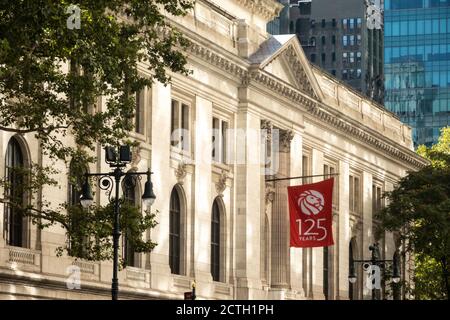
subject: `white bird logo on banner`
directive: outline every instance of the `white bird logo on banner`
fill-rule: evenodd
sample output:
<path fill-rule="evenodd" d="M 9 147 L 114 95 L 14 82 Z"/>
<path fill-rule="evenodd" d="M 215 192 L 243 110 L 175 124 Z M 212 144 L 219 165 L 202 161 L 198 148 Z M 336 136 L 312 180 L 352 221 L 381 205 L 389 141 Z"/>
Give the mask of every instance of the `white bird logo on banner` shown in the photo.
<path fill-rule="evenodd" d="M 325 204 L 323 194 L 315 190 L 308 190 L 300 194 L 300 196 L 298 200 L 298 205 L 302 212 L 303 213 L 308 216 L 312 214 L 315 215 L 319 214 L 323 209 Z"/>

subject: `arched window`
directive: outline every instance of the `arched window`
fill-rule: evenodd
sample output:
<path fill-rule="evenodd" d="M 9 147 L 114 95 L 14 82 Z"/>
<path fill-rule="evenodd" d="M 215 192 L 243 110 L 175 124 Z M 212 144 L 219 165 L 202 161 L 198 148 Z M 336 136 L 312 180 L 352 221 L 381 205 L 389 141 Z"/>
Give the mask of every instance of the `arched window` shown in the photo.
<path fill-rule="evenodd" d="M 316 38 L 315 37 L 311 37 L 310 40 L 310 46 L 315 46 L 316 44 Z"/>
<path fill-rule="evenodd" d="M 124 179 L 123 186 L 123 192 L 125 200 L 129 205 L 139 207 L 140 205 L 138 191 L 139 190 L 138 185 L 139 182 L 136 176 L 126 175 Z M 123 252 L 123 257 L 125 261 L 127 266 L 139 267 L 139 260 L 136 253 L 132 243 L 129 239 L 128 233 L 131 231 L 126 230 L 123 234 L 122 240 Z"/>
<path fill-rule="evenodd" d="M 354 239 L 353 238 L 350 242 L 349 247 L 349 269 L 350 271 L 350 266 L 354 265 L 356 275 L 359 275 L 357 271 L 356 273 L 356 265 L 354 264 L 356 248 L 355 247 Z M 357 294 L 357 283 L 353 283 L 349 282 L 349 298 L 350 300 L 354 300 L 358 299 Z"/>
<path fill-rule="evenodd" d="M 7 148 L 5 160 L 5 175 L 7 184 L 5 190 L 5 197 L 9 202 L 6 206 L 5 218 L 6 218 L 5 228 L 7 244 L 11 246 L 26 247 L 26 235 L 25 220 L 22 213 L 22 209 L 26 204 L 24 193 L 25 176 L 22 170 L 25 164 L 23 152 L 18 140 L 14 137 L 12 137 L 9 142 Z"/>
<path fill-rule="evenodd" d="M 181 261 L 181 206 L 180 197 L 178 192 L 176 188 L 174 188 L 171 194 L 170 205 L 169 228 L 169 263 L 172 274 L 181 274 L 181 267 L 180 269 Z"/>
<path fill-rule="evenodd" d="M 69 167 L 68 184 L 68 196 L 69 214 L 71 214 L 69 241 L 69 248 L 70 246 L 69 255 L 76 257 L 84 257 L 86 247 L 84 245 L 88 242 L 88 238 L 80 232 L 81 228 L 80 227 L 81 220 L 84 216 L 80 211 L 70 207 L 78 206 L 81 208 L 80 198 L 81 194 L 81 190 L 84 180 L 84 174 L 87 172 L 87 168 L 74 160 L 72 160 Z"/>
<path fill-rule="evenodd" d="M 86 167 L 82 165 L 81 166 L 73 160 L 70 163 L 69 171 L 68 192 L 68 203 L 70 206 L 79 205 L 80 203 L 81 190 L 83 183 L 84 175 L 87 171 Z"/>
<path fill-rule="evenodd" d="M 323 293 L 326 300 L 330 299 L 329 298 L 329 252 L 329 248 L 327 247 L 323 247 Z"/>
<path fill-rule="evenodd" d="M 211 224 L 211 273 L 214 281 L 220 281 L 220 260 L 221 247 L 220 249 L 221 241 L 221 221 L 219 205 L 216 199 L 213 204 Z"/>

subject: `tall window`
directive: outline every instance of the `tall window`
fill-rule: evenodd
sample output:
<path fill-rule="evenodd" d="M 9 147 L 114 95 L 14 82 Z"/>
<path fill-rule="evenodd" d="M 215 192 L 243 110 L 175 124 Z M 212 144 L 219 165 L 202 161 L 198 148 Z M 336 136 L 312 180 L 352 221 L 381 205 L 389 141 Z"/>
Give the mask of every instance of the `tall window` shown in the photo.
<path fill-rule="evenodd" d="M 304 154 L 302 157 L 302 176 L 310 176 L 311 174 L 311 158 L 309 154 Z M 312 179 L 311 176 L 310 178 L 303 178 L 302 184 L 306 184 L 311 183 Z"/>
<path fill-rule="evenodd" d="M 342 79 L 344 80 L 348 80 L 348 71 L 345 69 L 343 69 L 342 72 Z"/>
<path fill-rule="evenodd" d="M 342 36 L 342 38 L 343 46 L 347 46 L 348 44 L 348 37 L 349 36 L 346 35 Z"/>
<path fill-rule="evenodd" d="M 310 58 L 311 62 L 315 63 L 316 61 L 316 54 L 311 54 Z"/>
<path fill-rule="evenodd" d="M 356 60 L 359 64 L 361 61 L 361 56 L 362 56 L 361 52 L 357 52 L 356 56 Z"/>
<path fill-rule="evenodd" d="M 353 267 L 354 265 L 354 251 L 352 240 L 349 245 L 349 271 L 352 265 Z M 349 298 L 350 300 L 354 300 L 356 297 L 355 293 L 356 285 L 356 284 L 349 282 Z"/>
<path fill-rule="evenodd" d="M 330 299 L 329 298 L 329 248 L 327 247 L 323 247 L 323 293 L 324 295 L 326 300 Z"/>
<path fill-rule="evenodd" d="M 349 61 L 352 65 L 355 61 L 355 52 L 349 52 Z"/>
<path fill-rule="evenodd" d="M 71 206 L 79 205 L 80 203 L 81 189 L 83 182 L 85 172 L 86 174 L 86 170 L 83 166 L 79 166 L 73 161 L 71 160 L 69 170 L 69 181 L 68 186 L 69 184 L 68 191 L 69 191 L 68 198 L 68 204 Z"/>
<path fill-rule="evenodd" d="M 82 184 L 83 186 L 84 175 L 87 171 L 87 168 L 73 160 L 72 160 L 69 167 L 68 186 L 68 201 L 69 207 L 78 206 L 81 207 L 80 200 L 81 192 Z M 81 233 L 81 229 L 80 224 L 83 217 L 78 210 L 70 211 L 72 209 L 69 208 L 69 212 L 71 213 L 70 228 L 71 230 L 69 239 L 70 255 L 77 257 L 84 257 L 85 251 L 85 245 L 88 239 Z"/>
<path fill-rule="evenodd" d="M 342 61 L 344 65 L 348 64 L 349 60 L 348 58 L 348 54 L 347 52 L 343 52 L 342 55 Z"/>
<path fill-rule="evenodd" d="M 214 281 L 220 281 L 221 245 L 221 223 L 220 210 L 219 205 L 216 199 L 213 204 L 211 224 L 211 271 L 212 277 Z"/>
<path fill-rule="evenodd" d="M 327 37 L 323 36 L 322 35 L 321 40 L 322 45 L 325 45 L 326 43 L 326 38 Z"/>
<path fill-rule="evenodd" d="M 331 41 L 334 46 L 336 43 L 336 36 L 334 35 L 332 35 L 332 40 Z"/>
<path fill-rule="evenodd" d="M 181 274 L 181 267 L 180 269 L 181 261 L 181 204 L 179 194 L 175 187 L 171 194 L 170 205 L 169 228 L 169 263 L 172 274 Z"/>
<path fill-rule="evenodd" d="M 382 188 L 380 185 L 374 184 L 372 186 L 372 214 L 375 214 L 381 210 L 383 206 L 382 192 Z"/>
<path fill-rule="evenodd" d="M 189 129 L 190 131 L 189 105 L 174 99 L 172 99 L 171 114 L 171 144 L 176 147 L 184 151 L 189 151 L 190 147 L 190 140 Z"/>
<path fill-rule="evenodd" d="M 355 44 L 355 37 L 354 35 L 350 35 L 349 38 L 349 44 L 350 46 L 354 46 Z"/>
<path fill-rule="evenodd" d="M 12 137 L 9 142 L 7 148 L 5 162 L 5 176 L 7 184 L 5 191 L 5 197 L 9 202 L 5 207 L 5 228 L 7 244 L 11 246 L 25 247 L 25 227 L 24 218 L 22 212 L 23 208 L 26 204 L 24 194 L 24 188 L 25 178 L 23 170 L 24 166 L 24 158 L 20 144 L 15 137 Z"/>
<path fill-rule="evenodd" d="M 333 190 L 332 203 L 333 210 L 337 210 L 339 206 L 339 176 L 335 175 L 337 172 L 337 166 L 333 164 L 325 164 L 324 167 L 324 178 L 326 179 L 330 178 L 334 178 Z"/>
<path fill-rule="evenodd" d="M 321 54 L 321 59 L 322 63 L 325 63 L 326 59 L 326 54 L 324 53 Z"/>
<path fill-rule="evenodd" d="M 144 89 L 136 93 L 135 112 L 134 127 L 135 125 L 135 132 L 142 134 L 146 133 L 145 132 L 144 128 L 145 124 L 145 91 Z"/>
<path fill-rule="evenodd" d="M 310 40 L 310 44 L 311 46 L 315 46 L 316 44 L 316 38 L 315 37 L 311 37 Z"/>
<path fill-rule="evenodd" d="M 137 185 L 139 183 L 137 177 L 130 175 L 126 175 L 124 181 L 123 191 L 125 200 L 128 204 L 132 206 L 139 207 L 139 201 L 140 197 L 137 193 L 138 188 Z M 136 256 L 135 251 L 133 244 L 130 240 L 131 234 L 130 236 L 131 230 L 126 230 L 122 237 L 123 253 L 124 260 L 126 261 L 126 265 L 136 267 L 138 267 L 139 262 Z"/>
<path fill-rule="evenodd" d="M 350 20 L 349 18 L 349 27 L 350 29 L 354 29 L 355 25 L 355 19 L 351 18 Z"/>
<path fill-rule="evenodd" d="M 361 191 L 360 178 L 356 176 L 350 174 L 349 179 L 349 206 L 350 212 L 357 214 L 361 214 Z"/>
<path fill-rule="evenodd" d="M 228 122 L 215 117 L 213 117 L 212 128 L 213 126 L 212 139 L 212 159 L 216 162 L 220 163 L 227 164 L 228 161 L 227 156 L 227 132 L 229 127 Z"/>

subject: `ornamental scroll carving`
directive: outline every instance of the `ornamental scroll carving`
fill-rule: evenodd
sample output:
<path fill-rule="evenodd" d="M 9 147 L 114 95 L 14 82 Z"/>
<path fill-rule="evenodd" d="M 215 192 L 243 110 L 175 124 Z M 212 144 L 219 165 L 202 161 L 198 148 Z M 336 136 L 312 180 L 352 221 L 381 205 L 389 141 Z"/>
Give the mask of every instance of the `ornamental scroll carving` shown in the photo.
<path fill-rule="evenodd" d="M 186 167 L 187 167 L 186 163 L 180 161 L 176 169 L 175 170 L 175 175 L 178 182 L 178 183 L 182 185 L 187 174 L 187 172 Z"/>
<path fill-rule="evenodd" d="M 218 181 L 216 183 L 216 190 L 218 194 L 218 196 L 223 197 L 223 192 L 224 192 L 226 188 L 226 184 L 228 177 L 228 172 L 224 170 L 222 170 L 222 172 L 220 176 Z"/>

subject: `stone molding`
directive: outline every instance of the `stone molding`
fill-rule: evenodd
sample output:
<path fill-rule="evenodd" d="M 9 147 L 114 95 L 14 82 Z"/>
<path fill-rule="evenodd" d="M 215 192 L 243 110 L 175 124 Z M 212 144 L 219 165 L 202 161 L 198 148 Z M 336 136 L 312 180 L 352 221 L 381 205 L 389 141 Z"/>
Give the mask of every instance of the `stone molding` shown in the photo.
<path fill-rule="evenodd" d="M 280 3 L 276 3 L 272 0 L 237 0 L 235 1 L 244 6 L 249 9 L 250 9 L 251 13 L 258 15 L 264 18 L 268 21 L 272 20 L 277 17 L 278 17 L 283 7 Z"/>
<path fill-rule="evenodd" d="M 181 185 L 184 183 L 184 180 L 187 174 L 187 164 L 183 162 L 179 162 L 177 167 L 174 172 L 178 183 Z"/>
<path fill-rule="evenodd" d="M 228 172 L 224 170 L 223 169 L 218 181 L 215 183 L 216 189 L 218 196 L 223 197 L 223 192 L 224 192 L 226 188 L 226 184 L 228 177 Z"/>
<path fill-rule="evenodd" d="M 188 50 L 194 55 L 228 73 L 241 79 L 242 86 L 247 87 L 253 82 L 260 84 L 281 96 L 286 98 L 306 108 L 307 112 L 312 115 L 349 136 L 357 139 L 361 142 L 371 146 L 390 156 L 407 163 L 415 168 L 420 168 L 425 166 L 429 163 L 424 159 L 422 159 L 413 152 L 405 147 L 394 146 L 393 141 L 379 133 L 372 133 L 370 128 L 363 128 L 350 122 L 350 118 L 341 113 L 340 115 L 338 110 L 333 110 L 333 115 L 320 103 L 315 99 L 306 95 L 301 91 L 280 80 L 263 70 L 252 68 L 245 68 L 233 61 L 224 57 L 201 45 L 192 42 L 191 46 Z M 287 56 L 291 56 L 294 49 L 289 46 L 285 49 Z M 296 71 L 301 73 L 305 78 L 304 71 Z M 306 81 L 308 79 L 302 78 Z"/>

